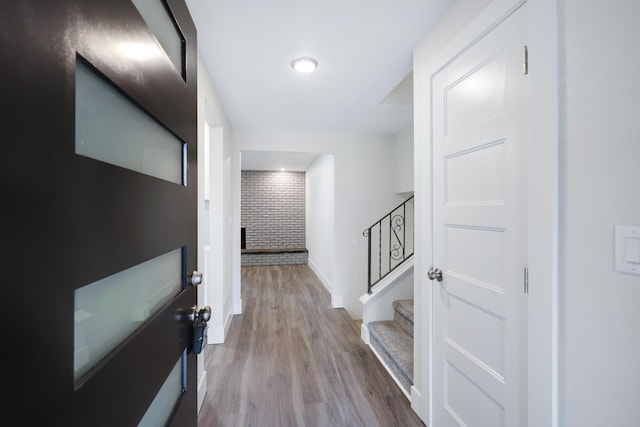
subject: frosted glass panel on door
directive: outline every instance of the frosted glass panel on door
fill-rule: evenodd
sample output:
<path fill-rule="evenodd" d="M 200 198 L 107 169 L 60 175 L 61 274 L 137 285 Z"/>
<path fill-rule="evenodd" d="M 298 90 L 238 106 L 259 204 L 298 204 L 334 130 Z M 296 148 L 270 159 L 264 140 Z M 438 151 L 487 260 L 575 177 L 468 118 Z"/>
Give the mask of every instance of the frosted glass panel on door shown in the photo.
<path fill-rule="evenodd" d="M 94 72 L 82 61 L 76 61 L 76 141 L 75 148 L 77 154 L 129 169 L 179 184 L 185 184 L 185 167 L 186 145 L 179 139 L 119 92 L 116 88 Z"/>
<path fill-rule="evenodd" d="M 180 397 L 186 386 L 183 381 L 187 379 L 183 374 L 184 357 L 188 357 L 184 354 L 175 365 L 158 393 L 149 407 L 143 418 L 138 425 L 138 427 L 154 427 L 166 425 L 168 420 Z"/>
<path fill-rule="evenodd" d="M 75 290 L 74 366 L 74 376 L 76 380 L 99 362 L 167 302 L 179 293 L 182 288 L 181 276 L 183 259 L 182 252 L 180 248 Z"/>
<path fill-rule="evenodd" d="M 132 0 L 134 4 L 174 65 L 179 71 L 183 76 L 183 37 L 178 31 L 164 0 Z"/>

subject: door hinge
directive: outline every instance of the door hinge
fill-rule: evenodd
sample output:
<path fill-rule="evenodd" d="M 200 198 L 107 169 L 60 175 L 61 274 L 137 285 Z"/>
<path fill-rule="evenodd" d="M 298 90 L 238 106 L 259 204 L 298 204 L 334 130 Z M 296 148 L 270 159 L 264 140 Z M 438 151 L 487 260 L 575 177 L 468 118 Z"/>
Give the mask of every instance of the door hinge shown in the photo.
<path fill-rule="evenodd" d="M 527 75 L 529 70 L 528 67 L 528 46 L 526 45 L 524 46 L 523 59 L 523 74 Z"/>
<path fill-rule="evenodd" d="M 524 294 L 528 294 L 529 292 L 529 279 L 528 268 L 524 268 Z"/>

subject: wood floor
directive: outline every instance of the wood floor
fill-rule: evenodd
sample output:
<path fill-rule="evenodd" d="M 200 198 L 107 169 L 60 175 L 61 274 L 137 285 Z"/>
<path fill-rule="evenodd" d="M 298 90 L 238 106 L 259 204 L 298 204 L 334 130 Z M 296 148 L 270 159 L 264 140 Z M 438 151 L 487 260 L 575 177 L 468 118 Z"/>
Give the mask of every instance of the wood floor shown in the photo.
<path fill-rule="evenodd" d="M 370 350 L 360 339 L 359 327 L 344 309 L 331 309 L 329 294 L 307 265 L 242 267 L 242 288 L 243 314 L 234 316 L 225 343 L 206 346 L 205 353 L 208 392 L 199 416 L 199 426 L 261 426 L 270 427 L 299 426 L 382 426 L 425 426 L 412 410 L 409 402 Z"/>

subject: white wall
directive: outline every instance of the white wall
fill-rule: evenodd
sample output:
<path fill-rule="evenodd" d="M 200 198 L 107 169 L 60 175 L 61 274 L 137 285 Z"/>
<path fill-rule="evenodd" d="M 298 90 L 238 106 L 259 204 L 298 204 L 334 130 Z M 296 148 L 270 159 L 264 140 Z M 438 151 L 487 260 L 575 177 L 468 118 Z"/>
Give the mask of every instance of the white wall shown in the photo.
<path fill-rule="evenodd" d="M 198 168 L 198 269 L 203 272 L 207 266 L 207 274 L 198 290 L 198 306 L 210 305 L 212 309 L 212 316 L 209 322 L 209 343 L 221 342 L 224 338 L 232 310 L 232 291 L 231 268 L 233 254 L 231 250 L 232 242 L 231 220 L 233 207 L 231 197 L 230 186 L 232 146 L 231 128 L 225 113 L 220 104 L 204 63 L 199 58 L 198 65 Z M 210 196 L 207 209 L 204 196 L 205 162 L 204 156 L 205 136 L 205 122 L 210 126 L 209 162 L 210 166 L 209 179 Z M 206 391 L 206 373 L 204 369 L 204 352 L 198 356 L 198 396 L 200 404 Z M 209 245 L 209 252 L 205 254 L 204 245 Z"/>
<path fill-rule="evenodd" d="M 393 193 L 393 160 L 389 166 L 389 159 L 393 159 L 393 142 L 391 137 L 371 134 L 331 133 L 298 131 L 269 131 L 235 130 L 234 135 L 235 150 L 302 152 L 316 152 L 332 153 L 335 157 L 335 216 L 334 269 L 332 273 L 332 283 L 333 287 L 332 302 L 335 307 L 344 307 L 354 319 L 361 318 L 362 308 L 358 299 L 366 290 L 366 271 L 367 267 L 366 240 L 362 235 L 363 230 L 369 226 L 396 205 L 403 199 Z M 239 198 L 235 203 L 234 223 L 239 223 Z M 240 174 L 238 170 L 234 175 L 234 188 L 240 188 Z"/>
<path fill-rule="evenodd" d="M 394 136 L 395 152 L 395 182 L 394 191 L 397 193 L 409 193 L 414 191 L 414 130 L 412 126 Z"/>
<path fill-rule="evenodd" d="M 309 252 L 308 263 L 329 291 L 333 295 L 333 280 L 335 237 L 335 161 L 333 154 L 323 154 L 318 157 L 306 171 L 306 246 Z"/>
<path fill-rule="evenodd" d="M 640 424 L 640 277 L 615 272 L 613 258 L 615 225 L 640 225 L 640 128 L 639 124 L 640 90 L 640 27 L 637 22 L 640 15 L 640 3 L 636 0 L 563 0 L 561 11 L 561 52 L 565 54 L 560 69 L 561 139 L 564 156 L 563 168 L 562 207 L 563 217 L 561 237 L 564 242 L 562 251 L 561 350 L 561 424 L 570 427 L 601 426 L 632 427 Z"/>

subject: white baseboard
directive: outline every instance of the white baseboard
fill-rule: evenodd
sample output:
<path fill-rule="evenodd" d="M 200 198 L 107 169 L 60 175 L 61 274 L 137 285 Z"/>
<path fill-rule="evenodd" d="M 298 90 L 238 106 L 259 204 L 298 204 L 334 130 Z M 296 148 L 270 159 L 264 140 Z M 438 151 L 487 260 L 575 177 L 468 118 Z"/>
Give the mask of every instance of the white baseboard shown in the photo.
<path fill-rule="evenodd" d="M 421 393 L 415 386 L 411 386 L 411 406 L 413 410 L 421 419 L 427 426 L 428 424 L 428 405 Z"/>
<path fill-rule="evenodd" d="M 344 308 L 344 301 L 342 296 L 332 294 L 331 297 L 331 304 L 333 308 Z"/>
<path fill-rule="evenodd" d="M 238 314 L 242 314 L 242 299 L 238 300 L 240 301 L 234 302 L 233 309 L 233 313 L 234 315 Z"/>
<path fill-rule="evenodd" d="M 210 326 L 207 330 L 207 344 L 219 344 L 224 343 L 227 333 L 228 332 L 233 315 L 233 313 L 229 313 L 225 320 L 223 327 L 211 328 Z"/>
<path fill-rule="evenodd" d="M 308 265 L 320 280 L 322 284 L 323 284 L 330 294 L 333 294 L 333 285 L 320 270 L 310 258 L 308 261 Z"/>
<path fill-rule="evenodd" d="M 206 369 L 205 371 L 203 371 L 200 379 L 198 382 L 197 394 L 197 398 L 198 402 L 197 401 L 198 414 L 200 411 L 206 395 L 207 389 L 207 383 L 206 379 L 207 375 Z"/>
<path fill-rule="evenodd" d="M 362 324 L 361 325 L 361 338 L 364 343 L 368 345 L 369 345 L 370 341 L 370 333 L 368 328 L 364 323 Z"/>
<path fill-rule="evenodd" d="M 307 264 L 316 275 L 327 290 L 331 296 L 331 304 L 333 308 L 344 308 L 344 301 L 342 296 L 338 295 L 334 295 L 334 291 L 332 283 L 328 279 L 320 270 L 317 266 L 313 261 L 314 260 L 309 259 Z"/>
<path fill-rule="evenodd" d="M 224 335 L 225 337 L 224 327 L 219 327 L 215 328 L 209 327 L 207 330 L 207 344 L 219 344 L 224 342 Z"/>

